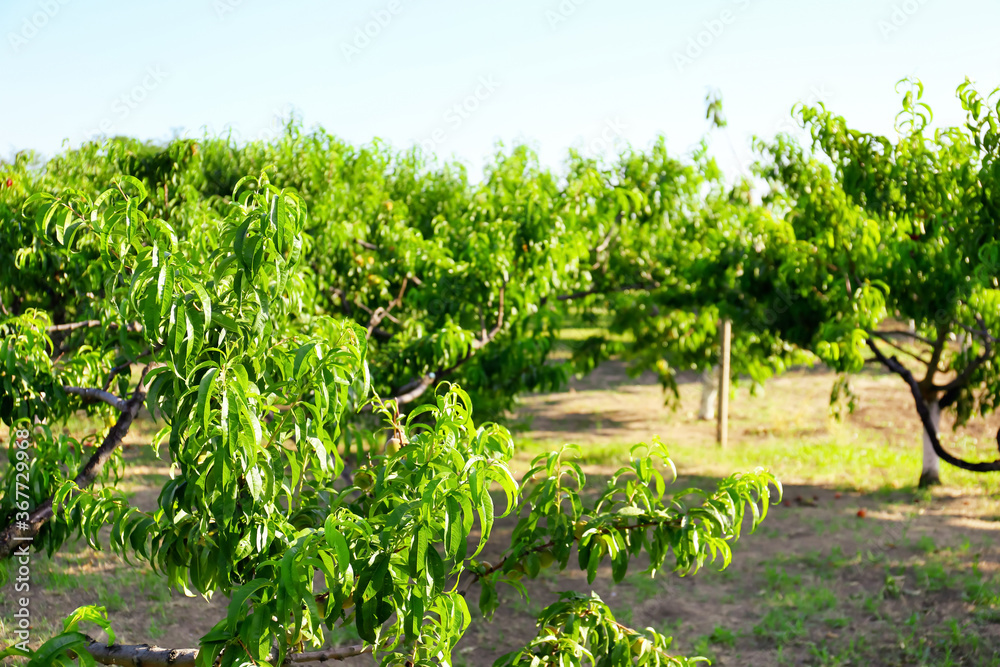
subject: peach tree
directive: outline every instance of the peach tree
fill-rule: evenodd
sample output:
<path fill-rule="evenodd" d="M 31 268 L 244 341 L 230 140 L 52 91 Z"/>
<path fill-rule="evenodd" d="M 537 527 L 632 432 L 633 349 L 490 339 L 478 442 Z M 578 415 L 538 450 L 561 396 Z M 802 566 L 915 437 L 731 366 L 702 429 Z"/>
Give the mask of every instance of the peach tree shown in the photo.
<path fill-rule="evenodd" d="M 32 195 L 1 224 L 29 239 L 5 276 L 30 275 L 34 291 L 0 321 L 0 368 L 4 390 L 0 416 L 11 432 L 0 500 L 0 555 L 7 559 L 26 544 L 54 553 L 75 535 L 131 561 L 147 563 L 180 592 L 228 597 L 228 612 L 201 638 L 200 647 L 166 649 L 115 644 L 112 624 L 101 608 L 83 606 L 66 619 L 64 631 L 39 646 L 12 645 L 0 657 L 20 656 L 37 667 L 62 664 L 201 665 L 300 664 L 372 653 L 381 665 L 450 665 L 452 651 L 476 612 L 490 617 L 499 606 L 498 586 L 530 594 L 522 578 L 575 563 L 593 581 L 605 562 L 618 582 L 641 553 L 650 575 L 666 569 L 689 575 L 716 558 L 726 565 L 749 510 L 753 528 L 765 516 L 776 479 L 761 470 L 724 479 L 712 493 L 689 489 L 668 494 L 663 471 L 672 467 L 661 444 L 641 445 L 601 491 L 584 495 L 585 476 L 566 448 L 539 457 L 520 481 L 511 476 L 513 441 L 503 426 L 473 421 L 473 400 L 457 384 L 437 383 L 425 402 L 404 415 L 397 400 L 382 400 L 371 389 L 367 329 L 348 318 L 334 318 L 312 307 L 316 289 L 304 260 L 310 248 L 306 207 L 295 193 L 277 188 L 263 175 L 238 181 L 228 202 L 184 202 L 185 216 L 151 217 L 144 182 L 122 174 L 96 197 L 80 189 Z M 699 661 L 670 654 L 670 639 L 650 629 L 638 631 L 619 624 L 603 601 L 591 594 L 567 593 L 540 613 L 537 637 L 496 664 L 686 665 Z M 142 408 L 164 423 L 152 446 L 163 449 L 175 473 L 162 487 L 154 510 L 141 510 L 115 489 L 124 439 Z M 368 451 L 345 479 L 341 434 L 346 415 L 370 409 L 385 447 Z M 497 518 L 515 517 L 514 531 L 493 564 L 482 558 Z M 105 430 L 79 438 L 63 427 L 81 408 L 106 421 Z M 67 304 L 89 318 L 60 329 L 48 304 Z M 328 631 L 352 625 L 362 644 L 326 647 Z M 87 296 L 66 301 L 46 292 L 46 276 L 64 292 Z M 108 641 L 94 641 L 81 624 L 95 623 L 107 632 Z"/>
<path fill-rule="evenodd" d="M 793 296 L 794 306 L 774 321 L 771 328 L 839 370 L 857 371 L 869 360 L 900 376 L 911 390 L 923 433 L 923 462 L 920 486 L 940 483 L 940 459 L 964 469 L 983 472 L 1000 470 L 1000 461 L 968 462 L 942 448 L 939 436 L 941 411 L 951 408 L 957 425 L 995 411 L 1000 390 L 994 346 L 1000 333 L 998 202 L 998 91 L 984 99 L 967 80 L 957 92 L 968 119 L 964 126 L 931 128 L 931 108 L 921 101 L 923 84 L 907 82 L 895 138 L 860 132 L 823 106 L 797 108 L 799 119 L 812 136 L 813 153 L 784 137 L 765 147 L 760 173 L 773 186 L 764 204 L 785 219 L 787 249 L 776 256 L 769 274 Z"/>

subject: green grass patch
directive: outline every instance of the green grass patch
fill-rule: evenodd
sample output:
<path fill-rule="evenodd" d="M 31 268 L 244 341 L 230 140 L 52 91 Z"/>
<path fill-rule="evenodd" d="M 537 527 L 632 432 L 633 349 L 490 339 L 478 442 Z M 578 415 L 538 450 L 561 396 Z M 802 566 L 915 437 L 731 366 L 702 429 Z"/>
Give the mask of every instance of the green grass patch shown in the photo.
<path fill-rule="evenodd" d="M 622 334 L 610 333 L 605 329 L 598 327 L 592 327 L 580 326 L 582 327 L 565 328 L 561 329 L 559 333 L 558 340 L 562 343 L 577 343 L 588 339 L 597 336 L 620 342 L 634 342 L 634 336 L 630 333 Z"/>
<path fill-rule="evenodd" d="M 770 607 L 761 620 L 753 629 L 754 634 L 779 646 L 783 646 L 792 640 L 804 636 L 807 632 L 807 623 L 810 619 L 836 607 L 838 602 L 836 595 L 827 587 L 805 586 L 774 594 L 769 602 Z"/>
<path fill-rule="evenodd" d="M 836 437 L 817 441 L 792 438 L 775 438 L 749 444 L 736 443 L 724 450 L 710 444 L 671 443 L 665 440 L 672 459 L 680 474 L 725 477 L 736 471 L 766 467 L 784 483 L 820 485 L 843 490 L 888 494 L 901 490 L 913 492 L 921 470 L 921 452 L 918 447 L 893 445 L 862 438 Z M 945 485 L 980 494 L 1000 495 L 1000 476 L 979 474 L 944 466 L 942 470 L 942 480 Z M 628 459 L 630 448 L 635 442 L 614 442 L 581 446 L 582 452 L 578 460 L 581 464 L 599 467 L 616 468 Z M 526 460 L 559 447 L 562 443 L 519 438 L 517 444 L 518 458 Z"/>

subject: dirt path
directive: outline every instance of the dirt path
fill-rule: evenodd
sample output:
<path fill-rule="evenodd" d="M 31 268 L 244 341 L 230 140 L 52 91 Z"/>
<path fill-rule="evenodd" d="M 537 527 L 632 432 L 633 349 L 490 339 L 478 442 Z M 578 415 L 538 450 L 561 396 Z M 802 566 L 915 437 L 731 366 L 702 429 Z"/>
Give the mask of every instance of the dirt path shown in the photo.
<path fill-rule="evenodd" d="M 461 646 L 468 665 L 486 666 L 533 632 L 532 614 L 565 590 L 596 591 L 612 608 L 620 620 L 637 628 L 649 627 L 674 636 L 678 653 L 710 655 L 717 665 L 940 665 L 944 649 L 941 638 L 951 631 L 951 620 L 966 638 L 974 637 L 979 647 L 954 664 L 996 664 L 1000 627 L 974 603 L 975 595 L 995 602 L 997 584 L 988 580 L 1000 568 L 1000 550 L 996 522 L 975 517 L 973 502 L 958 494 L 915 503 L 912 498 L 847 494 L 813 486 L 788 486 L 789 505 L 777 506 L 756 534 L 746 535 L 734 548 L 733 564 L 723 572 L 709 567 L 694 576 L 682 578 L 666 572 L 653 580 L 634 570 L 619 587 L 610 587 L 610 567 L 605 567 L 595 585 L 589 587 L 582 572 L 543 577 L 531 583 L 533 602 L 527 609 L 511 591 L 505 598 L 511 607 L 490 624 L 476 623 Z M 682 484 L 710 482 L 704 479 L 681 479 Z"/>
<path fill-rule="evenodd" d="M 523 436 L 534 440 L 591 443 L 644 441 L 657 433 L 669 444 L 709 444 L 715 441 L 715 423 L 696 419 L 702 385 L 691 375 L 680 376 L 680 407 L 674 411 L 664 406 L 664 392 L 651 372 L 634 379 L 628 377 L 623 363 L 611 360 L 583 379 L 572 381 L 567 392 L 528 396 L 515 418 L 524 429 Z M 748 445 L 772 438 L 820 439 L 847 432 L 876 436 L 883 443 L 894 445 L 919 443 L 920 426 L 908 388 L 897 376 L 867 373 L 851 377 L 851 385 L 858 398 L 858 407 L 852 414 L 844 411 L 841 423 L 831 416 L 829 396 L 836 376 L 824 369 L 796 369 L 770 380 L 754 397 L 746 380 L 737 386 L 729 407 L 730 443 Z M 961 434 L 980 441 L 996 452 L 995 435 L 1000 424 L 1000 416 L 975 420 L 961 430 Z M 954 423 L 949 412 L 942 417 L 942 430 L 947 434 Z"/>
<path fill-rule="evenodd" d="M 871 450 L 913 451 L 918 442 L 910 399 L 901 382 L 888 376 L 861 376 L 854 381 L 861 408 L 839 423 L 829 417 L 828 396 L 834 377 L 826 372 L 794 371 L 768 383 L 765 395 L 753 398 L 740 386 L 731 404 L 731 450 L 720 453 L 713 444 L 714 425 L 695 419 L 700 385 L 682 383 L 680 410 L 665 410 L 661 390 L 648 376 L 631 382 L 619 364 L 609 364 L 563 393 L 528 397 L 516 417 L 523 427 L 518 436 L 528 449 L 566 441 L 583 444 L 590 473 L 602 474 L 627 451 L 627 445 L 659 434 L 674 450 L 683 485 L 711 486 L 717 478 L 764 456 L 784 481 L 786 502 L 776 507 L 758 532 L 737 542 L 732 566 L 722 573 L 710 568 L 685 579 L 668 573 L 649 580 L 634 567 L 622 585 L 611 587 L 608 567 L 591 587 L 581 572 L 545 573 L 527 584 L 533 594 L 530 604 L 519 600 L 513 590 L 502 591 L 503 607 L 491 624 L 477 619 L 460 644 L 456 665 L 485 666 L 532 636 L 535 614 L 564 590 L 596 591 L 623 622 L 673 635 L 677 653 L 708 655 L 719 665 L 1000 665 L 1000 504 L 995 493 L 976 487 L 945 487 L 927 495 L 904 487 L 910 472 L 872 470 L 865 458 L 846 460 L 859 441 Z M 154 642 L 164 646 L 192 646 L 225 612 L 225 599 L 208 602 L 169 591 L 149 569 L 129 566 L 108 554 L 82 549 L 36 559 L 38 582 L 33 599 L 37 635 L 55 633 L 63 616 L 81 604 L 105 604 L 122 643 Z M 144 459 L 125 478 L 138 506 L 153 506 L 165 470 Z M 991 452 L 998 419 L 994 418 L 947 436 L 952 444 Z M 826 474 L 818 466 L 850 469 L 852 477 L 832 483 L 810 483 Z M 494 535 L 499 546 L 514 523 L 503 520 Z M 330 638 L 333 644 L 352 643 L 348 632 Z M 9 638 L 10 619 L 4 619 L 0 642 Z M 861 494 L 851 488 L 883 489 Z M 364 658 L 347 664 L 373 664 Z M 818 451 L 828 458 L 810 459 Z"/>
<path fill-rule="evenodd" d="M 669 574 L 653 581 L 632 574 L 626 586 L 593 588 L 636 627 L 650 626 L 674 635 L 680 652 L 710 655 L 718 665 L 835 664 L 891 665 L 1000 664 L 999 581 L 993 579 L 1000 569 L 1000 508 L 996 494 L 945 487 L 927 495 L 911 490 L 870 494 L 842 491 L 843 485 L 802 485 L 818 475 L 799 461 L 778 461 L 770 467 L 785 481 L 785 503 L 776 508 L 756 534 L 746 536 L 735 546 L 733 565 L 724 572 L 705 571 L 687 579 Z M 682 474 L 719 475 L 735 469 L 714 447 L 714 424 L 695 419 L 701 388 L 691 377 L 681 384 L 681 406 L 675 413 L 664 408 L 662 390 L 650 375 L 629 382 L 621 364 L 611 363 L 562 393 L 528 397 L 518 415 L 528 427 L 521 437 L 546 442 L 574 441 L 599 449 L 609 443 L 634 443 L 658 434 L 681 454 L 674 457 Z M 851 379 L 860 407 L 839 422 L 830 416 L 829 395 L 835 376 L 824 371 L 798 370 L 768 382 L 764 395 L 752 397 L 746 384 L 738 388 L 730 406 L 730 457 L 744 460 L 773 443 L 841 443 L 846 452 L 854 441 L 910 452 L 919 447 L 919 429 L 909 393 L 897 377 L 867 374 Z M 946 442 L 989 457 L 995 456 L 995 435 L 1000 419 L 991 417 L 950 433 L 951 421 L 943 424 Z M 548 593 L 571 587 L 589 589 L 581 576 L 544 579 L 540 587 Z M 491 665 L 483 645 L 477 645 L 468 664 Z M 498 627 L 528 629 L 528 614 L 519 623 L 505 616 Z M 876 487 L 884 471 L 868 469 L 865 482 Z M 711 478 L 680 479 L 678 484 L 711 484 Z"/>

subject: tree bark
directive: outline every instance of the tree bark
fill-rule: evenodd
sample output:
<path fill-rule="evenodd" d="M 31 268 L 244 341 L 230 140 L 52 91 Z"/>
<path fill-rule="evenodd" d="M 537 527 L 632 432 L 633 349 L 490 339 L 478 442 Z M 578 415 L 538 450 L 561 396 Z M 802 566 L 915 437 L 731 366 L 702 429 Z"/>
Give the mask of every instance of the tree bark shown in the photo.
<path fill-rule="evenodd" d="M 728 443 L 728 409 L 730 374 L 731 334 L 731 321 L 727 318 L 723 318 L 721 329 L 721 348 L 719 370 L 719 386 L 718 390 L 719 400 L 717 426 L 717 441 L 720 447 L 726 448 Z"/>
<path fill-rule="evenodd" d="M 878 347 L 873 338 L 869 337 L 866 342 L 875 355 L 876 359 L 888 369 L 900 376 L 909 385 L 924 431 L 925 444 L 929 441 L 931 448 L 936 456 L 948 463 L 962 469 L 974 472 L 1000 472 L 1000 459 L 992 461 L 976 462 L 965 461 L 951 454 L 942 447 L 937 436 L 940 416 L 941 400 L 947 403 L 955 397 L 949 396 L 955 389 L 957 380 L 944 387 L 931 387 L 936 392 L 945 391 L 944 398 L 934 400 L 938 410 L 937 424 L 933 419 L 923 390 L 911 372 L 899 362 L 896 357 L 887 358 Z M 1000 432 L 996 438 L 1000 446 Z"/>
<path fill-rule="evenodd" d="M 929 434 L 926 427 L 922 430 L 923 440 L 923 457 L 922 470 L 919 482 L 919 488 L 925 488 L 940 484 L 940 459 L 935 450 L 932 436 L 936 438 L 940 430 L 940 406 L 938 400 L 933 400 L 925 403 L 934 429 L 934 434 Z"/>
<path fill-rule="evenodd" d="M 199 650 L 194 648 L 174 649 L 145 645 L 122 645 L 116 644 L 109 646 L 101 642 L 93 640 L 85 649 L 99 664 L 123 667 L 178 667 L 195 664 Z M 298 653 L 291 653 L 286 656 L 285 665 L 291 665 L 344 660 L 371 652 L 371 646 L 355 645 Z"/>
<path fill-rule="evenodd" d="M 106 403 L 111 406 L 120 411 L 125 411 L 127 403 L 126 399 L 121 398 L 103 389 L 87 387 L 64 386 L 63 390 L 68 394 L 80 396 L 86 401 L 98 401 Z"/>
<path fill-rule="evenodd" d="M 106 436 L 102 443 L 74 478 L 75 483 L 82 489 L 93 483 L 107 461 L 121 444 L 144 402 L 146 396 L 145 377 L 151 366 L 147 366 L 143 372 L 142 378 L 129 400 L 124 403 L 121 414 Z M 12 555 L 19 544 L 30 541 L 38 534 L 42 527 L 54 514 L 52 499 L 48 498 L 33 509 L 26 521 L 13 521 L 0 531 L 0 560 L 5 560 Z"/>
<path fill-rule="evenodd" d="M 701 381 L 702 389 L 700 406 L 698 416 L 698 420 L 713 420 L 715 417 L 716 404 L 718 392 L 718 366 L 714 366 L 704 371 L 701 376 Z"/>
<path fill-rule="evenodd" d="M 178 667 L 195 664 L 198 651 L 197 649 L 172 649 L 146 645 L 125 646 L 116 644 L 109 646 L 99 641 L 93 641 L 90 645 L 86 647 L 87 652 L 100 664 L 107 665 L 116 665 L 122 667 Z"/>

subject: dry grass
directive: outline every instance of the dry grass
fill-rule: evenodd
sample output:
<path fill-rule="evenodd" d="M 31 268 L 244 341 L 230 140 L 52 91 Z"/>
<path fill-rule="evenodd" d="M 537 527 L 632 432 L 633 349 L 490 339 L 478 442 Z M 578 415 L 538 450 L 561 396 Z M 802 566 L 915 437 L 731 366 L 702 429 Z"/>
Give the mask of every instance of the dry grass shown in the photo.
<path fill-rule="evenodd" d="M 532 602 L 521 602 L 512 591 L 504 592 L 505 608 L 492 623 L 476 620 L 459 647 L 460 664 L 486 665 L 533 633 L 533 615 L 562 589 L 593 589 L 605 598 L 624 622 L 673 633 L 678 651 L 707 654 L 721 665 L 1000 665 L 1000 589 L 996 578 L 1000 572 L 1000 482 L 994 477 L 944 469 L 944 486 L 928 494 L 912 488 L 919 474 L 919 427 L 906 389 L 897 378 L 870 374 L 855 379 L 861 409 L 839 422 L 829 417 L 828 400 L 832 374 L 799 370 L 771 381 L 762 396 L 750 397 L 746 386 L 739 387 L 731 403 L 731 447 L 723 452 L 714 445 L 714 425 L 694 418 L 700 385 L 683 384 L 680 411 L 666 411 L 659 387 L 647 377 L 629 381 L 620 365 L 609 364 L 563 393 L 527 397 L 512 422 L 520 424 L 517 466 L 522 469 L 531 456 L 565 441 L 582 444 L 587 472 L 598 476 L 617 466 L 631 444 L 659 435 L 667 444 L 686 484 L 708 485 L 730 472 L 762 465 L 770 467 L 785 484 L 786 504 L 778 506 L 756 534 L 747 536 L 736 545 L 733 565 L 724 572 L 708 570 L 688 579 L 666 574 L 653 580 L 632 572 L 623 585 L 611 587 L 609 572 L 589 588 L 580 572 L 546 573 L 531 583 Z M 190 646 L 224 614 L 225 600 L 190 599 L 167 589 L 147 566 L 129 566 L 110 554 L 75 545 L 50 558 L 35 555 L 32 605 L 36 638 L 58 632 L 60 618 L 80 604 L 105 604 L 121 642 Z M 129 446 L 124 486 L 139 507 L 151 508 L 168 469 L 144 447 Z M 992 437 L 1000 420 L 995 418 L 946 435 L 946 446 L 985 458 L 996 452 Z M 11 588 L 0 591 L 0 642 L 11 641 Z M 146 421 L 129 439 L 140 446 L 156 430 Z M 494 540 L 501 545 L 510 521 L 499 524 Z M 348 641 L 352 633 L 344 631 L 332 641 Z"/>

